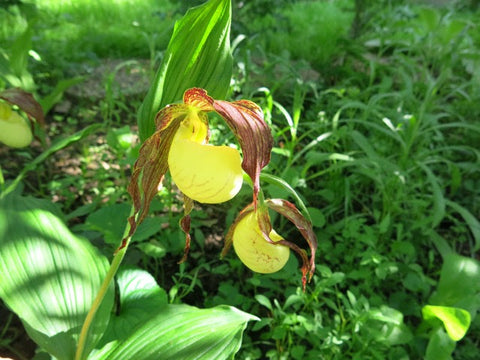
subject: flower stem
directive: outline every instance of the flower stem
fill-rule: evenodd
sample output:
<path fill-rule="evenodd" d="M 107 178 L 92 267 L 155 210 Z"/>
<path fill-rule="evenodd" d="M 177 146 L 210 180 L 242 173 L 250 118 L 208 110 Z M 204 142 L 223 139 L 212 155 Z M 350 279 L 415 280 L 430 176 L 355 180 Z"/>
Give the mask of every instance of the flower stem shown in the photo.
<path fill-rule="evenodd" d="M 85 354 L 85 349 L 90 329 L 96 314 L 101 305 L 104 298 L 120 266 L 128 247 L 131 237 L 127 237 L 120 247 L 116 251 L 104 280 L 99 290 L 85 319 L 80 333 L 76 352 L 75 356 L 75 360 L 83 360 L 87 354 Z M 130 226 L 128 221 L 124 233 L 124 238 L 129 232 Z M 131 211 L 133 214 L 133 205 Z"/>
<path fill-rule="evenodd" d="M 262 173 L 261 172 L 260 177 L 260 181 L 265 181 L 269 183 L 277 186 L 284 189 L 292 195 L 302 211 L 306 219 L 311 222 L 311 218 L 308 210 L 304 203 L 297 192 L 284 180 L 281 178 L 270 174 Z"/>

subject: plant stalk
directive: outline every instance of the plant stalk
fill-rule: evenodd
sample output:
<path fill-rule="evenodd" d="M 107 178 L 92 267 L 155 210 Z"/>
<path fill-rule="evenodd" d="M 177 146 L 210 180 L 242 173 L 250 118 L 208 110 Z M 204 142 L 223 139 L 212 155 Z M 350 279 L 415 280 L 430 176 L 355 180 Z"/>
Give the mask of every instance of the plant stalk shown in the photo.
<path fill-rule="evenodd" d="M 80 333 L 76 352 L 75 356 L 75 360 L 80 360 L 84 359 L 85 353 L 85 348 L 87 341 L 88 335 L 96 314 L 101 305 L 106 294 L 120 266 L 128 247 L 131 237 L 127 237 L 124 243 L 122 242 L 121 246 L 117 250 L 113 258 L 109 269 L 96 297 L 93 302 L 84 322 Z M 124 238 L 128 235 L 130 228 L 130 224 L 128 221 L 124 233 Z M 131 213 L 133 213 L 134 209 L 132 205 Z"/>

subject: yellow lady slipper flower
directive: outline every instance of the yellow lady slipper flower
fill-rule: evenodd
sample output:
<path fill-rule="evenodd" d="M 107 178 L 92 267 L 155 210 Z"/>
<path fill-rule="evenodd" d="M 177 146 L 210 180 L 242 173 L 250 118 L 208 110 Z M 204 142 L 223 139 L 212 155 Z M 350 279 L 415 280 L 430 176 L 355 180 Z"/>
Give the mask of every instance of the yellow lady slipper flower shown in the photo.
<path fill-rule="evenodd" d="M 213 146 L 206 143 L 208 131 L 206 124 L 202 122 L 198 116 L 197 110 L 192 109 L 180 124 L 172 141 L 168 157 L 168 164 L 170 173 L 175 184 L 187 197 L 202 203 L 219 203 L 227 201 L 234 197 L 239 191 L 243 182 L 240 153 L 236 150 L 227 146 Z"/>
<path fill-rule="evenodd" d="M 18 148 L 26 147 L 32 142 L 33 138 L 32 132 L 27 121 L 16 112 L 12 110 L 11 106 L 2 102 L 0 104 L 0 141 L 9 147 Z"/>
<path fill-rule="evenodd" d="M 243 182 L 243 170 L 249 175 L 254 185 L 253 198 L 255 204 L 259 190 L 259 177 L 261 169 L 269 163 L 273 140 L 269 127 L 263 119 L 262 110 L 253 102 L 246 100 L 230 102 L 212 99 L 204 89 L 192 88 L 184 93 L 183 103 L 168 105 L 158 112 L 155 120 L 156 130 L 141 146 L 138 158 L 134 166 L 131 180 L 128 189 L 134 203 L 134 213 L 129 219 L 131 227 L 128 235 L 124 240 L 132 235 L 148 213 L 149 206 L 168 170 L 173 181 L 184 195 L 184 216 L 179 223 L 186 235 L 185 256 L 190 245 L 190 213 L 193 208 L 193 200 L 204 203 L 220 203 L 232 199 L 239 191 Z M 225 146 L 213 146 L 209 144 L 208 119 L 207 113 L 212 111 L 217 113 L 227 124 L 236 137 L 242 150 L 243 160 L 238 150 Z"/>
<path fill-rule="evenodd" d="M 276 245 L 267 241 L 264 237 L 259 225 L 256 212 L 252 211 L 243 217 L 236 225 L 235 231 L 233 233 L 233 246 L 236 253 L 244 265 L 256 272 L 261 273 L 273 273 L 278 271 L 283 268 L 288 260 L 290 253 L 290 249 L 283 245 Z M 269 235 L 271 241 L 276 242 L 284 240 L 276 231 L 272 229 Z"/>
<path fill-rule="evenodd" d="M 260 171 L 269 163 L 273 140 L 269 127 L 264 121 L 261 109 L 253 102 L 246 100 L 230 102 L 212 99 L 203 89 L 193 88 L 186 91 L 182 103 L 169 105 L 160 110 L 155 118 L 156 130 L 141 146 L 128 189 L 133 199 L 134 213 L 129 218 L 130 230 L 117 251 L 123 248 L 138 226 L 147 216 L 150 204 L 155 195 L 166 173 L 170 171 L 172 179 L 184 196 L 184 215 L 180 221 L 180 226 L 186 236 L 184 255 L 180 262 L 185 261 L 190 245 L 190 213 L 193 208 L 193 200 L 204 203 L 220 203 L 229 200 L 237 194 L 242 185 L 243 177 L 242 170 L 250 176 L 253 186 L 253 202 L 240 212 L 226 237 L 222 257 L 232 244 L 239 257 L 245 265 L 254 271 L 262 273 L 271 273 L 280 270 L 288 260 L 291 248 L 303 259 L 302 272 L 302 283 L 305 290 L 305 283 L 312 278 L 315 267 L 314 261 L 317 245 L 317 241 L 310 222 L 289 202 L 281 199 L 265 200 L 257 195 L 260 193 Z M 213 146 L 209 144 L 208 118 L 207 113 L 214 111 L 223 118 L 237 139 L 242 151 L 242 160 L 237 150 L 226 146 Z M 269 207 L 292 222 L 299 230 L 310 246 L 310 260 L 307 256 L 307 252 L 295 244 L 285 240 L 272 229 L 268 212 Z"/>

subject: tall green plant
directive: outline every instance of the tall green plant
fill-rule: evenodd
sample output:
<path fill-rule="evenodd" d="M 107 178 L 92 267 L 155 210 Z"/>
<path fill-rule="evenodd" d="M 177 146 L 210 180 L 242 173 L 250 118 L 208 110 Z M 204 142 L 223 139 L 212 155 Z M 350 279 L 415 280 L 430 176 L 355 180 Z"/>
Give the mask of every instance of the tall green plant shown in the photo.
<path fill-rule="evenodd" d="M 155 114 L 166 105 L 181 100 L 184 92 L 189 88 L 198 87 L 205 89 L 213 98 L 224 98 L 229 88 L 232 71 L 232 57 L 230 45 L 231 1 L 219 0 L 211 0 L 201 6 L 189 10 L 181 21 L 177 22 L 166 52 L 149 91 L 139 109 L 138 118 L 139 133 L 141 142 L 153 134 L 155 127 Z"/>
<path fill-rule="evenodd" d="M 28 333 L 40 348 L 59 359 L 127 359 L 173 358 L 228 359 L 238 350 L 246 323 L 255 318 L 230 307 L 201 310 L 192 307 L 167 305 L 164 293 L 148 275 L 142 272 L 128 271 L 120 274 L 119 283 L 121 311 L 114 315 L 110 314 L 114 299 L 113 284 L 127 247 L 119 249 L 108 268 L 105 258 L 84 239 L 73 235 L 64 224 L 62 215 L 46 202 L 20 196 L 14 189 L 26 172 L 53 152 L 69 144 L 70 139 L 65 142 L 60 142 L 33 162 L 31 166 L 20 174 L 17 180 L 0 198 L 0 274 L 1 278 L 0 295 L 10 308 L 20 316 Z M 230 0 L 212 0 L 192 10 L 178 23 L 162 66 L 140 112 L 139 124 L 143 138 L 151 134 L 155 114 L 161 105 L 179 100 L 187 86 L 202 85 L 218 96 L 225 96 L 230 80 L 231 56 L 229 46 L 229 33 L 231 17 Z M 213 321 L 218 326 L 212 330 Z"/>

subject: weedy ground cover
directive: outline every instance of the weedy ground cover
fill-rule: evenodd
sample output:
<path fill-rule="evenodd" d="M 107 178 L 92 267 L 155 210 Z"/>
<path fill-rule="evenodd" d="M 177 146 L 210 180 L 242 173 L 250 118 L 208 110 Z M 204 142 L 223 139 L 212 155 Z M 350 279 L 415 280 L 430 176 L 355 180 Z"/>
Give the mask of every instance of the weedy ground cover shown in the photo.
<path fill-rule="evenodd" d="M 306 204 L 318 242 L 317 271 L 304 293 L 298 281 L 299 259 L 292 255 L 283 270 L 270 275 L 252 273 L 231 253 L 221 260 L 217 257 L 229 226 L 252 193 L 245 186 L 236 198 L 222 205 L 197 205 L 191 216 L 192 244 L 188 262 L 178 265 L 186 240 L 177 226 L 183 214 L 179 193 L 168 177 L 133 239 L 124 265 L 146 270 L 152 278 L 144 281 L 161 285 L 163 301 L 209 308 L 219 305 L 231 305 L 260 318 L 248 324 L 237 359 L 476 359 L 480 350 L 480 256 L 480 119 L 480 11 L 478 2 L 452 2 L 444 5 L 406 1 L 277 1 L 233 2 L 232 32 L 234 69 L 228 97 L 233 99 L 249 98 L 261 106 L 274 140 L 271 160 L 260 180 L 267 196 Z M 62 210 L 67 227 L 76 235 L 86 238 L 108 257 L 115 251 L 130 211 L 126 189 L 139 148 L 136 113 L 145 94 L 126 94 L 114 85 L 119 69 L 131 66 L 133 72 L 144 71 L 151 80 L 168 44 L 174 22 L 185 12 L 185 2 L 123 1 L 39 1 L 1 8 L 0 89 L 15 86 L 28 87 L 47 108 L 46 129 L 51 140 L 80 131 L 62 150 L 27 168 L 21 182 L 23 193 L 53 202 L 53 211 Z M 4 304 L 1 317 L 6 319 L 0 334 L 1 354 L 31 359 L 35 345 L 27 346 L 22 325 Z M 104 96 L 87 98 L 69 91 L 103 59 L 126 61 L 98 80 Z M 30 164 L 41 151 L 39 143 L 27 149 L 2 150 L 2 172 L 6 185 L 17 176 L 19 165 Z M 285 238 L 298 244 L 302 242 L 293 225 L 282 217 L 271 214 L 275 229 Z M 212 118 L 211 139 L 224 145 L 236 142 L 218 116 Z M 119 276 L 124 284 L 134 280 L 130 273 Z"/>

